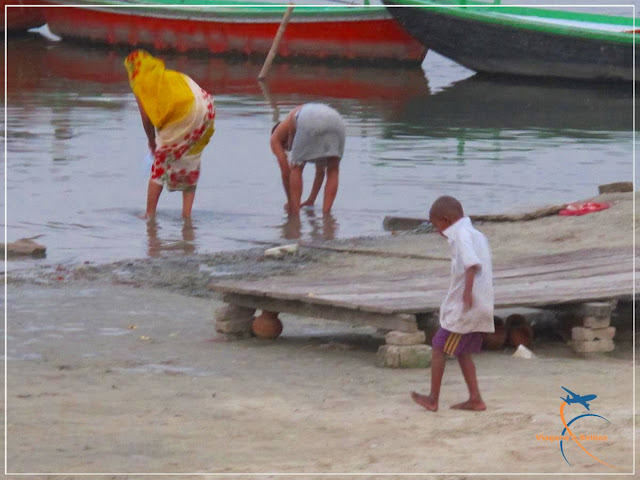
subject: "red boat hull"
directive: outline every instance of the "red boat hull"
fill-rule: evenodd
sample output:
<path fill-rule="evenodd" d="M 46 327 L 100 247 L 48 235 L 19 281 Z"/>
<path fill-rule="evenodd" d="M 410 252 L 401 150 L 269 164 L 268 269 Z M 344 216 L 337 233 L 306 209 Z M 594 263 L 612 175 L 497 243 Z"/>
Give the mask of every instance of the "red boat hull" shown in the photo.
<path fill-rule="evenodd" d="M 200 51 L 218 54 L 267 55 L 280 23 L 272 21 L 252 22 L 216 21 L 203 21 L 191 18 L 187 20 L 136 14 L 135 9 L 128 8 L 118 12 L 95 9 L 57 7 L 45 9 L 46 20 L 52 32 L 62 37 L 111 45 L 124 45 L 134 47 L 148 47 L 157 51 L 170 50 L 181 52 Z M 336 58 L 352 60 L 407 62 L 421 63 L 426 53 L 426 48 L 406 33 L 390 18 L 384 18 L 335 21 L 297 21 L 292 17 L 278 51 L 278 56 L 284 58 L 297 56 L 317 58 Z"/>

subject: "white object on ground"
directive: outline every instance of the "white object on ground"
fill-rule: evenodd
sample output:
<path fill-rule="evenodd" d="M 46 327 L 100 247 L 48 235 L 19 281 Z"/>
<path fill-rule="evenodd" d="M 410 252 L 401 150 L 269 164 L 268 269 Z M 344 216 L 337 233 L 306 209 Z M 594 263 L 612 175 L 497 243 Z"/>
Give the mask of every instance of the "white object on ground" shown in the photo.
<path fill-rule="evenodd" d="M 280 258 L 287 254 L 292 254 L 297 252 L 298 248 L 298 244 L 288 244 L 290 245 L 285 245 L 277 247 L 266 249 L 263 256 L 267 257 L 276 258 Z"/>
<path fill-rule="evenodd" d="M 534 358 L 535 356 L 532 351 L 531 351 L 526 347 L 524 345 L 520 344 L 512 356 L 517 358 L 530 359 Z"/>

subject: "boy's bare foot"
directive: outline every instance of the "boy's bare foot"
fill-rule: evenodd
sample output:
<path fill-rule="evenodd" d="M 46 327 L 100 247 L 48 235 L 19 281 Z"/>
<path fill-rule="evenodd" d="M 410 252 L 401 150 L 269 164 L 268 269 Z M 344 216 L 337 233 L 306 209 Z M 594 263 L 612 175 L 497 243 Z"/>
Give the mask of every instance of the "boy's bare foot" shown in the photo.
<path fill-rule="evenodd" d="M 465 410 L 478 411 L 482 411 L 486 410 L 486 404 L 481 400 L 468 400 L 461 403 L 455 404 L 450 407 L 452 409 Z"/>
<path fill-rule="evenodd" d="M 414 402 L 428 410 L 434 412 L 438 410 L 438 402 L 433 400 L 430 396 L 423 395 L 416 392 L 412 390 L 411 397 Z"/>

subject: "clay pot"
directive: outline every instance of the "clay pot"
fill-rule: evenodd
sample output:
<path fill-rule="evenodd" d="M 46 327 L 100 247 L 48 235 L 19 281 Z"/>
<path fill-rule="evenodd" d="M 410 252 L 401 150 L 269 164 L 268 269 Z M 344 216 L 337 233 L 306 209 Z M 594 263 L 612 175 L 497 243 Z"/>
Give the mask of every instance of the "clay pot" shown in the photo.
<path fill-rule="evenodd" d="M 507 331 L 505 327 L 504 323 L 502 319 L 494 315 L 494 325 L 495 331 L 492 333 L 483 333 L 483 348 L 489 350 L 497 350 L 501 349 L 504 345 L 507 339 Z"/>
<path fill-rule="evenodd" d="M 529 323 L 524 316 L 517 314 L 513 314 L 506 318 L 506 326 L 508 333 L 508 342 L 510 346 L 517 347 L 521 345 L 528 347 L 531 345 L 534 335 L 533 330 Z"/>
<path fill-rule="evenodd" d="M 252 323 L 252 331 L 255 336 L 262 339 L 275 339 L 280 335 L 283 329 L 283 325 L 278 316 L 278 312 L 262 311 L 261 315 L 255 318 Z"/>

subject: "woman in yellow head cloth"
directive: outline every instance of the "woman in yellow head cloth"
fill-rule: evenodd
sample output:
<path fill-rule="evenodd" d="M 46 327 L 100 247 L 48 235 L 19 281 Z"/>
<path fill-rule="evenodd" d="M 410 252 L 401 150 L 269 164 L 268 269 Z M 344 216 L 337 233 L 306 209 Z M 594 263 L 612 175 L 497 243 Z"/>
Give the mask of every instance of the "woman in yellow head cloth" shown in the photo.
<path fill-rule="evenodd" d="M 191 212 L 200 171 L 200 160 L 202 151 L 209 141 L 214 131 L 215 108 L 212 96 L 205 91 L 186 75 L 176 71 L 166 69 L 163 61 L 154 57 L 144 50 L 137 50 L 128 55 L 124 63 L 128 74 L 130 84 L 137 101 L 150 149 L 154 157 L 148 187 L 145 219 L 152 219 L 155 215 L 158 201 L 164 185 L 171 191 L 183 191 L 183 204 L 182 217 L 189 220 Z"/>

